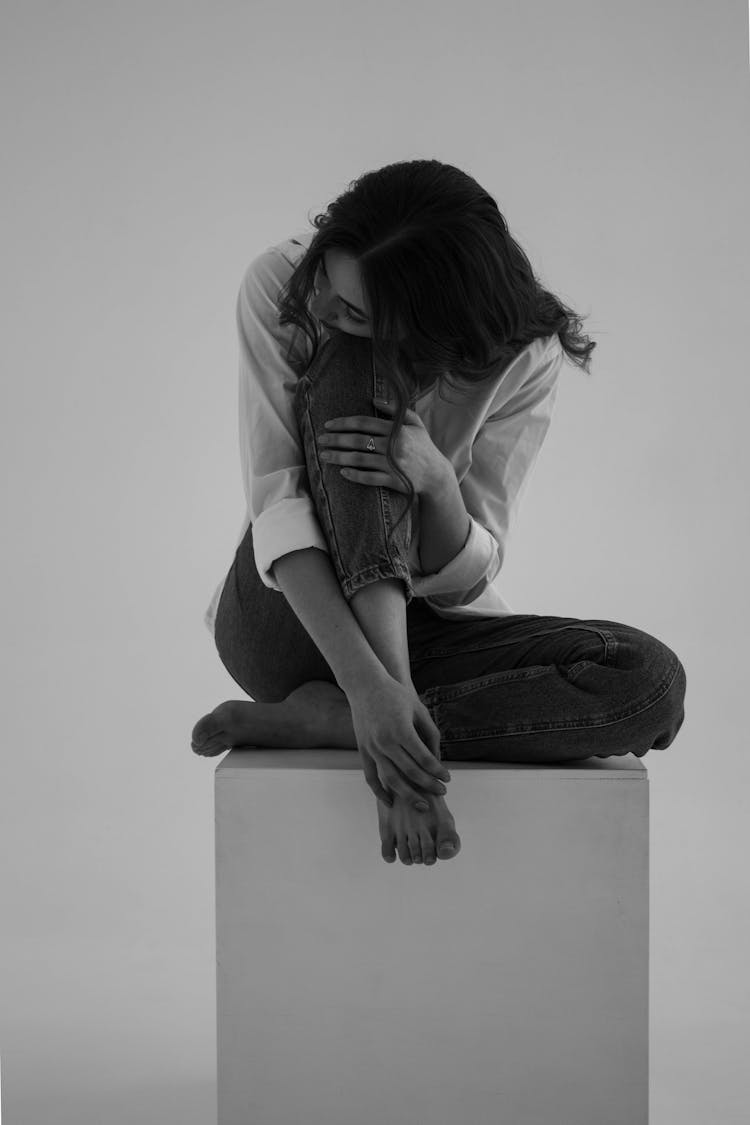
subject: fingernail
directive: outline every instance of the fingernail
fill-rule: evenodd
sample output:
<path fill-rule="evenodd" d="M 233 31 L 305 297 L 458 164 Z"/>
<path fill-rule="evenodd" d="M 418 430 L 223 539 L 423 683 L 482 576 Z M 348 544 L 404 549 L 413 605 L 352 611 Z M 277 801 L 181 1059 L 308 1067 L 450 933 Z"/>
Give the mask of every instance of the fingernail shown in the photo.
<path fill-rule="evenodd" d="M 418 811 L 425 812 L 429 810 L 429 805 L 425 803 L 416 803 L 416 807 Z"/>

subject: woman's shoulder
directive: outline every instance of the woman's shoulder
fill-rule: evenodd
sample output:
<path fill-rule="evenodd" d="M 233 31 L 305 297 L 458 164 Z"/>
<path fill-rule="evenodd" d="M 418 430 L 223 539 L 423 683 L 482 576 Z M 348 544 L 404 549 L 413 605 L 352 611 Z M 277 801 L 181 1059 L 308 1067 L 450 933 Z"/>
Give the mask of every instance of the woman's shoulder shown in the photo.
<path fill-rule="evenodd" d="M 249 306 L 258 305 L 262 307 L 275 302 L 279 292 L 286 284 L 305 253 L 307 248 L 303 241 L 308 237 L 304 234 L 291 237 L 271 245 L 254 256 L 244 268 L 239 287 L 239 300 Z"/>
<path fill-rule="evenodd" d="M 558 333 L 536 337 L 522 348 L 500 374 L 495 384 L 488 406 L 488 415 L 494 415 L 508 407 L 511 402 L 518 404 L 523 400 L 532 403 L 541 395 L 546 396 L 549 389 L 555 385 L 564 359 L 564 354 Z"/>
<path fill-rule="evenodd" d="M 550 363 L 562 354 L 562 346 L 557 332 L 550 335 L 536 337 L 524 345 L 520 346 L 510 360 L 501 369 L 497 382 L 498 391 L 504 383 L 520 385 L 535 377 L 540 369 L 549 367 Z"/>
<path fill-rule="evenodd" d="M 244 270 L 243 277 L 244 285 L 254 279 L 261 279 L 268 275 L 274 275 L 273 280 L 290 273 L 304 256 L 313 237 L 313 233 L 303 232 L 282 240 L 267 247 L 252 257 Z"/>
<path fill-rule="evenodd" d="M 524 409 L 545 398 L 556 383 L 564 355 L 557 333 L 549 336 L 539 337 L 506 353 L 498 359 L 497 364 L 484 378 L 475 382 L 461 382 L 461 397 L 456 398 L 452 393 L 445 395 L 441 383 L 430 391 L 426 401 L 431 403 L 441 399 L 446 403 L 436 408 L 441 411 L 452 406 L 461 405 L 460 414 L 468 424 L 481 425 L 498 417 Z M 453 390 L 453 380 L 449 377 L 447 385 Z"/>
<path fill-rule="evenodd" d="M 521 390 L 544 376 L 556 376 L 564 356 L 558 333 L 546 336 L 537 337 L 525 344 L 506 348 L 486 376 L 477 382 L 460 383 L 471 412 L 486 416 L 500 409 Z M 441 379 L 428 390 L 428 397 L 440 395 L 445 380 Z M 451 385 L 452 377 L 448 374 L 447 385 Z"/>
<path fill-rule="evenodd" d="M 277 251 L 291 263 L 296 266 L 307 251 L 315 235 L 316 231 L 305 231 L 294 235 L 274 245 L 271 249 Z"/>
<path fill-rule="evenodd" d="M 557 332 L 550 335 L 536 337 L 526 343 L 519 343 L 510 359 L 503 368 L 503 375 L 509 368 L 519 364 L 525 368 L 534 368 L 537 364 L 547 361 L 551 356 L 560 353 L 561 345 Z"/>

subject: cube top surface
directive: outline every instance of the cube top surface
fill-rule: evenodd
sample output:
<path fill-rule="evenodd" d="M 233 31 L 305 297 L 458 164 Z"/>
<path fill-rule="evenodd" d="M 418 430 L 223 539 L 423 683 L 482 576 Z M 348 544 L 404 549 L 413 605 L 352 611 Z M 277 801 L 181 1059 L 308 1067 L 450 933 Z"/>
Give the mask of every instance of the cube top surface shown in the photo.
<path fill-rule="evenodd" d="M 454 761 L 447 758 L 444 763 L 451 773 L 467 771 L 498 771 L 528 775 L 534 772 L 541 773 L 545 779 L 618 780 L 647 780 L 647 771 L 641 760 L 632 754 L 603 758 L 594 757 L 573 762 L 550 764 L 498 763 L 486 761 Z M 231 750 L 216 767 L 216 779 L 245 775 L 253 769 L 300 770 L 362 770 L 358 752 L 351 750 L 318 748 L 314 749 L 263 749 Z"/>

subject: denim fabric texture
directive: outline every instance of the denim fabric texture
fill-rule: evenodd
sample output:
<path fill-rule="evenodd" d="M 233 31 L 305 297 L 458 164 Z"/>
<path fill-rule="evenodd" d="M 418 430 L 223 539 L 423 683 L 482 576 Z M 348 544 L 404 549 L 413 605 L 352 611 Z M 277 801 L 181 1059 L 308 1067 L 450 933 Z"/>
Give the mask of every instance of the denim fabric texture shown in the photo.
<path fill-rule="evenodd" d="M 319 460 L 316 436 L 329 419 L 365 414 L 386 419 L 389 415 L 378 411 L 371 401 L 372 395 L 383 394 L 384 384 L 375 376 L 370 343 L 368 339 L 340 334 L 328 340 L 298 383 L 295 399 L 295 414 L 303 441 L 310 485 L 341 589 L 347 601 L 357 589 L 379 579 L 396 577 L 403 580 L 407 605 L 412 601 L 413 591 L 407 558 L 411 531 L 411 519 L 407 514 L 389 541 L 388 534 L 408 507 L 408 497 L 394 490 L 351 482 L 342 476 L 338 465 Z"/>
<path fill-rule="evenodd" d="M 684 722 L 686 673 L 678 657 L 665 643 L 638 628 L 608 620 L 522 614 L 488 618 L 445 619 L 436 614 L 424 599 L 413 596 L 408 561 L 411 525 L 406 516 L 388 547 L 386 536 L 408 504 L 405 494 L 345 480 L 336 465 L 319 461 L 315 435 L 327 419 L 353 415 L 381 416 L 370 399 L 384 388 L 373 369 L 369 340 L 349 336 L 344 342 L 333 335 L 298 382 L 294 409 L 304 444 L 310 486 L 338 580 L 347 600 L 363 585 L 392 576 L 404 580 L 412 683 L 441 733 L 440 757 L 445 760 L 476 760 L 546 764 L 667 749 Z M 218 605 L 215 626 L 216 649 L 229 674 L 253 700 L 279 702 L 303 683 L 314 679 L 336 683 L 332 670 L 282 594 L 262 584 L 255 565 L 251 525 L 238 547 Z"/>

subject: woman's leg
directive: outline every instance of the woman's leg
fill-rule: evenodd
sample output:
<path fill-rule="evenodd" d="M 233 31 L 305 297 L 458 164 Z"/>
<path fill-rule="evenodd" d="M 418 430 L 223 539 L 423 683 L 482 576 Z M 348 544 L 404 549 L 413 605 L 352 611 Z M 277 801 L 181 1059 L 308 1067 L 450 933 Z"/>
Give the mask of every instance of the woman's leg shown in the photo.
<path fill-rule="evenodd" d="M 405 514 L 394 534 L 388 536 L 408 506 L 408 497 L 388 488 L 360 484 L 344 478 L 337 463 L 320 461 L 316 434 L 323 432 L 326 420 L 345 417 L 391 417 L 374 408 L 372 397 L 385 384 L 374 373 L 371 341 L 341 333 L 326 343 L 297 385 L 294 404 L 296 417 L 304 448 L 311 495 L 330 550 L 330 558 L 347 601 L 359 590 L 376 581 L 401 579 L 407 606 L 413 596 L 408 556 L 411 533 L 411 518 Z"/>
<path fill-rule="evenodd" d="M 504 618 L 469 618 L 464 622 L 439 618 L 417 598 L 409 613 L 409 638 L 413 681 L 441 732 L 441 757 L 450 760 L 482 760 L 544 764 L 632 753 L 641 758 L 650 749 L 665 749 L 673 742 L 683 722 L 686 675 L 679 658 L 663 642 L 637 628 L 611 621 L 515 614 Z"/>
<path fill-rule="evenodd" d="M 389 542 L 388 534 L 408 506 L 407 497 L 388 489 L 362 485 L 342 478 L 337 465 L 319 460 L 317 436 L 328 419 L 355 416 L 379 417 L 371 396 L 385 393 L 385 383 L 375 375 L 371 342 L 340 332 L 325 345 L 298 384 L 295 399 L 295 413 L 305 452 L 311 491 L 329 547 L 331 560 L 344 594 L 372 648 L 388 671 L 401 682 L 410 682 L 406 606 L 413 596 L 408 562 L 411 522 L 407 514 Z"/>
<path fill-rule="evenodd" d="M 383 387 L 362 377 L 371 362 L 371 342 L 344 335 L 329 344 L 298 385 L 295 406 L 305 449 L 311 487 L 343 591 L 354 599 L 358 590 L 372 594 L 389 577 L 403 579 L 406 634 L 410 677 L 443 736 L 441 753 L 454 758 L 542 763 L 632 753 L 642 756 L 651 748 L 663 749 L 672 742 L 684 719 L 685 671 L 669 647 L 643 631 L 613 622 L 527 615 L 460 621 L 442 619 L 413 595 L 408 564 L 412 525 L 407 515 L 389 547 L 385 536 L 407 506 L 407 497 L 392 490 L 356 484 L 341 477 L 336 464 L 319 462 L 315 436 L 328 418 L 376 414 L 369 396 Z M 389 633 L 391 645 L 403 626 Z"/>
<path fill-rule="evenodd" d="M 250 697 L 259 702 L 279 702 L 306 681 L 325 681 L 335 685 L 333 672 L 304 628 L 282 593 L 271 589 L 262 582 L 256 567 L 253 544 L 253 529 L 251 524 L 237 549 L 218 604 L 214 632 L 216 647 L 223 664 L 231 676 Z"/>
<path fill-rule="evenodd" d="M 326 344 L 298 384 L 294 406 L 307 461 L 310 490 L 329 544 L 331 560 L 343 591 L 378 657 L 396 679 L 409 678 L 406 605 L 413 597 L 407 555 L 411 530 L 407 515 L 388 544 L 387 534 L 407 505 L 406 498 L 390 490 L 359 485 L 342 477 L 335 466 L 319 461 L 316 436 L 329 418 L 360 414 L 377 415 L 370 397 L 383 387 L 372 371 L 371 343 L 366 340 L 340 333 Z M 302 684 L 311 681 L 336 682 L 332 670 L 281 593 L 264 586 L 256 570 L 251 526 L 238 548 L 217 609 L 215 639 L 219 655 L 230 674 L 255 701 L 281 701 Z"/>
<path fill-rule="evenodd" d="M 229 700 L 201 719 L 193 730 L 193 749 L 210 757 L 236 745 L 358 747 L 348 703 L 329 665 L 282 594 L 265 586 L 257 573 L 251 525 L 238 547 L 217 608 L 214 643 L 229 674 L 256 703 Z M 383 382 L 375 379 L 369 342 L 342 335 L 329 341 L 298 384 L 294 405 L 307 459 L 311 491 L 329 541 L 332 562 L 353 611 L 377 656 L 395 679 L 410 683 L 405 600 L 412 597 L 407 557 L 411 524 L 407 516 L 389 544 L 386 535 L 405 505 L 405 498 L 382 488 L 364 488 L 346 480 L 318 459 L 316 435 L 327 419 L 352 414 L 375 414 L 371 396 L 384 390 Z"/>
<path fill-rule="evenodd" d="M 328 418 L 375 413 L 369 394 L 382 389 L 371 370 L 371 344 L 344 334 L 330 341 L 299 383 L 294 405 L 304 443 L 311 488 L 341 586 L 379 656 L 395 676 L 403 669 L 404 644 L 409 654 L 411 678 L 443 735 L 441 754 L 452 759 L 549 762 L 666 748 L 674 738 L 684 718 L 685 671 L 673 652 L 649 634 L 615 622 L 526 615 L 458 621 L 441 618 L 413 595 L 407 562 L 411 528 L 407 515 L 389 544 L 386 537 L 406 505 L 406 497 L 391 490 L 360 485 L 341 477 L 336 466 L 319 462 L 315 436 Z M 331 745 L 356 745 L 345 695 L 336 688 L 332 671 L 280 592 L 265 588 L 256 572 L 250 528 L 238 551 L 217 612 L 216 644 L 227 670 L 254 700 L 279 702 L 308 682 L 331 685 L 332 725 Z"/>

